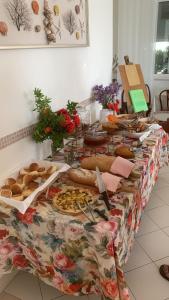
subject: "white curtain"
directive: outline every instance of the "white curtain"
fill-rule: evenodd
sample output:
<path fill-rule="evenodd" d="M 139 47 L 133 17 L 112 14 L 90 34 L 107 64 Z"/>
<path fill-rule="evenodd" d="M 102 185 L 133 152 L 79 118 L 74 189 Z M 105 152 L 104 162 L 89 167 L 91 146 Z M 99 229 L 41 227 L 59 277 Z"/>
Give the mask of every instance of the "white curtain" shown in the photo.
<path fill-rule="evenodd" d="M 122 64 L 124 63 L 124 56 L 128 54 L 131 62 L 138 63 L 141 65 L 144 76 L 145 82 L 149 84 L 152 88 L 153 79 L 154 57 L 154 40 L 156 29 L 156 0 L 118 0 L 118 51 L 119 63 Z"/>

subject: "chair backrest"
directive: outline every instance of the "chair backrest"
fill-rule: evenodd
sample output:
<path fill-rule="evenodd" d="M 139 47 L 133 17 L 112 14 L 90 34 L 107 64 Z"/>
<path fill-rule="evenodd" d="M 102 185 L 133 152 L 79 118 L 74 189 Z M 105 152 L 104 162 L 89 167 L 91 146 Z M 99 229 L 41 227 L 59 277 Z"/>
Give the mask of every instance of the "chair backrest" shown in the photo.
<path fill-rule="evenodd" d="M 123 114 L 127 113 L 128 114 L 129 112 L 127 104 L 127 102 L 124 102 L 124 91 L 123 89 L 121 96 L 121 113 Z M 150 88 L 148 84 L 145 84 L 146 88 L 147 88 L 148 96 L 148 101 L 147 105 L 148 103 L 148 108 L 149 108 L 146 114 L 147 115 L 149 115 L 151 111 L 151 104 L 152 102 L 151 97 L 151 93 Z"/>
<path fill-rule="evenodd" d="M 160 103 L 161 111 L 163 111 L 163 107 L 162 100 L 163 100 L 165 99 L 161 96 L 166 95 L 166 99 L 164 100 L 167 100 L 167 110 L 169 110 L 169 90 L 167 89 L 164 90 L 162 90 L 159 95 L 159 99 Z"/>

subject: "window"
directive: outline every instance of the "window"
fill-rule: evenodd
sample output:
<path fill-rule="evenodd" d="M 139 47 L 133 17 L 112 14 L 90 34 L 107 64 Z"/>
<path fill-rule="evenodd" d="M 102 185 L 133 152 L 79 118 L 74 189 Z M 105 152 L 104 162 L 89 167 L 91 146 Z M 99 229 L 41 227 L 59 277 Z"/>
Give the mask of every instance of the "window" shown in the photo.
<path fill-rule="evenodd" d="M 158 5 L 158 11 L 157 30 L 156 42 L 155 57 L 155 74 L 169 74 L 169 1 L 160 1 Z"/>

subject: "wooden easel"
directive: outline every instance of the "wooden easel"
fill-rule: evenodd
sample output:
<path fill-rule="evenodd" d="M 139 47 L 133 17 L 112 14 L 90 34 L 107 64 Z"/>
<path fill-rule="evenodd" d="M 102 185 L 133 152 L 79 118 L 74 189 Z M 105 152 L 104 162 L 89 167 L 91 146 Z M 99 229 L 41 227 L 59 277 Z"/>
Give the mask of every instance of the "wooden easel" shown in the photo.
<path fill-rule="evenodd" d="M 128 56 L 123 57 L 125 61 L 125 65 L 119 65 L 119 70 L 122 82 L 123 89 L 124 91 L 124 95 L 127 102 L 128 106 L 131 106 L 131 102 L 129 94 L 130 89 L 131 90 L 138 89 L 142 89 L 144 93 L 146 101 L 149 102 L 149 98 L 147 90 L 145 84 L 143 74 L 141 68 L 142 67 L 138 64 L 134 64 L 131 62 L 130 61 Z"/>

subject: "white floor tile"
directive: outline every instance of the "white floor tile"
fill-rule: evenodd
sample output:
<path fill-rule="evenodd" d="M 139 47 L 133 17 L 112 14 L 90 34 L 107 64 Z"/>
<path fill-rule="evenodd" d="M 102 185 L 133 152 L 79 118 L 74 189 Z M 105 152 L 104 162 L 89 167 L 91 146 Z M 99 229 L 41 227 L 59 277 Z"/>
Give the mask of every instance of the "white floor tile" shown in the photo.
<path fill-rule="evenodd" d="M 136 299 L 137 300 L 163 300 L 167 298 L 169 294 L 169 283 L 164 280 L 160 275 L 157 267 L 156 267 L 153 263 L 146 266 L 137 269 L 127 273 L 126 275 L 126 279 L 129 286 Z"/>
<path fill-rule="evenodd" d="M 41 293 L 39 285 L 38 279 L 30 274 L 25 272 L 19 272 L 19 273 L 9 285 L 6 289 L 5 292 L 6 292 L 19 298 L 23 300 L 29 300 L 34 299 L 38 300 L 42 300 Z M 31 299 L 30 298 L 30 292 L 31 294 Z"/>
<path fill-rule="evenodd" d="M 169 181 L 169 173 L 167 172 L 168 173 L 163 173 L 161 174 L 160 172 L 158 180 L 163 180 L 168 183 Z"/>
<path fill-rule="evenodd" d="M 157 266 L 158 267 L 159 267 L 164 264 L 165 264 L 169 265 L 169 256 L 167 257 L 166 257 L 162 259 L 155 261 L 155 263 Z"/>
<path fill-rule="evenodd" d="M 139 230 L 137 234 L 137 237 L 145 234 L 150 233 L 154 231 L 158 231 L 159 229 L 159 227 L 148 217 L 146 213 L 142 216 L 140 227 Z"/>
<path fill-rule="evenodd" d="M 15 297 L 15 296 L 8 294 L 4 292 L 5 293 L 0 294 L 0 300 L 22 300 L 20 299 Z"/>
<path fill-rule="evenodd" d="M 46 284 L 40 280 L 39 281 L 39 282 L 41 290 L 42 295 L 44 300 L 49 300 L 54 299 L 58 297 L 63 296 L 63 294 L 58 291 L 54 288 Z"/>
<path fill-rule="evenodd" d="M 151 210 L 147 212 L 147 214 L 152 220 L 153 221 L 161 228 L 168 227 L 169 225 L 169 207 L 168 205 L 164 205 L 166 206 L 159 207 Z"/>
<path fill-rule="evenodd" d="M 161 168 L 159 172 L 159 176 L 163 174 L 164 174 L 168 173 L 169 175 L 169 166 L 164 166 L 166 167 Z"/>
<path fill-rule="evenodd" d="M 150 233 L 144 236 L 137 238 L 137 240 L 139 243 L 143 248 L 149 257 L 154 261 L 165 257 L 169 255 L 169 238 L 164 232 L 160 231 L 155 231 L 157 232 Z"/>
<path fill-rule="evenodd" d="M 155 185 L 153 189 L 153 191 L 156 191 L 160 189 L 160 190 L 166 187 L 166 188 L 169 187 L 169 182 L 162 177 L 159 177 L 156 183 L 155 184 Z"/>
<path fill-rule="evenodd" d="M 168 187 L 164 187 L 164 188 L 160 190 L 156 190 L 158 191 L 156 192 L 160 199 L 165 203 L 169 205 L 169 188 Z"/>
<path fill-rule="evenodd" d="M 126 265 L 124 266 L 123 270 L 126 272 L 137 268 L 152 262 L 150 258 L 148 257 L 144 251 L 136 241 L 135 242 L 134 247 L 132 251 L 131 255 Z"/>
<path fill-rule="evenodd" d="M 167 228 L 163 228 L 163 230 L 169 237 L 169 227 L 165 227 Z"/>
<path fill-rule="evenodd" d="M 129 288 L 129 292 L 130 298 L 132 300 L 136 300 L 130 289 Z"/>
<path fill-rule="evenodd" d="M 165 202 L 161 199 L 157 193 L 159 192 L 157 190 L 156 192 L 152 192 L 151 196 L 150 197 L 149 201 L 145 209 L 145 211 L 151 210 L 151 209 L 159 207 L 165 205 Z"/>

